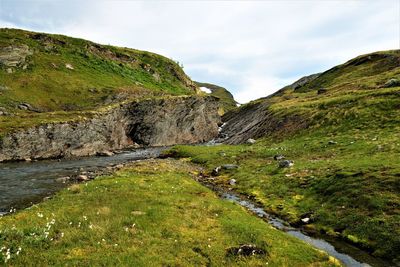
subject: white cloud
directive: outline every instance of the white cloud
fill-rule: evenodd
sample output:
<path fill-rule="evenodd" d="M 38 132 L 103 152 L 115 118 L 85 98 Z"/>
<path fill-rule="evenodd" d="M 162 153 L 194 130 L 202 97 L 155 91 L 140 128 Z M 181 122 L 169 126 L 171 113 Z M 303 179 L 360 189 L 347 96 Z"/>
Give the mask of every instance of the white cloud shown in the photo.
<path fill-rule="evenodd" d="M 316 1 L 236 1 L 232 2 L 218 1 L 149 1 L 145 2 L 127 1 L 81 1 L 14 1 L 0 0 L 0 26 L 14 26 L 41 31 L 56 32 L 92 40 L 103 43 L 136 48 L 156 52 L 179 61 L 185 66 L 185 71 L 195 80 L 216 83 L 231 90 L 240 103 L 270 94 L 284 85 L 302 76 L 321 71 L 361 54 L 381 50 L 399 48 L 400 44 L 400 1 Z"/>
<path fill-rule="evenodd" d="M 244 78 L 241 85 L 239 90 L 236 92 L 235 97 L 238 102 L 243 104 L 252 100 L 267 96 L 286 85 L 290 84 L 294 80 L 288 79 L 280 79 L 275 77 L 261 76 L 249 76 Z"/>

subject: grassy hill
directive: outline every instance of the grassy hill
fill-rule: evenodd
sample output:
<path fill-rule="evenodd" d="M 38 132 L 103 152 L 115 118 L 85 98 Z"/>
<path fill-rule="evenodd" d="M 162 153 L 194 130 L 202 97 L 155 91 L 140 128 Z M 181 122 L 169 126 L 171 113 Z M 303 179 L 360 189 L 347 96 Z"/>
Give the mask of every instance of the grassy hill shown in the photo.
<path fill-rule="evenodd" d="M 38 117 L 38 122 L 48 116 L 42 113 L 60 112 L 60 117 L 65 117 L 65 113 L 96 109 L 100 107 L 132 98 L 136 98 L 167 95 L 187 95 L 196 93 L 196 86 L 186 75 L 176 62 L 163 56 L 148 52 L 114 46 L 97 44 L 86 40 L 57 35 L 32 32 L 20 30 L 2 28 L 0 32 L 0 115 L 15 115 L 19 117 Z M 0 116 L 0 124 L 6 124 L 13 120 L 6 116 Z"/>
<path fill-rule="evenodd" d="M 224 109 L 223 112 L 226 112 L 231 110 L 237 107 L 237 103 L 234 99 L 233 95 L 226 89 L 222 87 L 212 84 L 209 83 L 195 82 L 198 87 L 205 87 L 211 90 L 211 91 L 210 95 L 214 96 L 220 99 L 221 107 Z"/>
<path fill-rule="evenodd" d="M 374 53 L 358 57 L 324 72 L 288 86 L 268 97 L 254 101 L 224 115 L 225 126 L 222 133 L 229 135 L 227 143 L 235 144 L 243 143 L 249 138 L 258 138 L 257 143 L 253 145 L 228 145 L 212 147 L 188 147 L 182 146 L 175 148 L 172 154 L 178 157 L 189 157 L 192 161 L 206 166 L 210 173 L 217 166 L 230 163 L 240 165 L 237 170 L 222 172 L 216 182 L 251 196 L 265 206 L 269 210 L 295 224 L 304 224 L 300 219 L 308 217 L 311 222 L 303 226 L 310 231 L 326 233 L 335 237 L 344 239 L 368 251 L 373 255 L 399 261 L 400 241 L 400 84 L 400 50 L 393 50 Z M 280 168 L 273 156 L 281 155 L 295 163 L 291 168 Z M 233 187 L 228 184 L 229 179 L 234 179 L 238 182 Z"/>

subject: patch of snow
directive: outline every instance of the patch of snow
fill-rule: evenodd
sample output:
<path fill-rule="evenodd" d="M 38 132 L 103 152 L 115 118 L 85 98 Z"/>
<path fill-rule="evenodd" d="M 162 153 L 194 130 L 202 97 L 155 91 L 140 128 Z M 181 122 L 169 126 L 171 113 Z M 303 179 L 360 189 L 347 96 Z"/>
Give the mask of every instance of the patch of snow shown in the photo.
<path fill-rule="evenodd" d="M 212 90 L 206 87 L 200 87 L 200 90 L 204 92 L 209 94 L 212 93 Z"/>

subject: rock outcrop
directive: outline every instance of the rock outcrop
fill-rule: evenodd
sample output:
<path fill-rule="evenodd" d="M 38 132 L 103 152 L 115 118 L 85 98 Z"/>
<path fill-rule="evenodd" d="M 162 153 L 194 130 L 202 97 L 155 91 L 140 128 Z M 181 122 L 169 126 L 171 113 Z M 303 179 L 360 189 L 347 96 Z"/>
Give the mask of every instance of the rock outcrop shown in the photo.
<path fill-rule="evenodd" d="M 230 144 L 235 144 L 244 143 L 251 139 L 255 139 L 274 134 L 275 136 L 288 135 L 309 126 L 309 122 L 299 115 L 290 115 L 283 117 L 278 116 L 270 110 L 268 101 L 260 101 L 258 102 L 250 103 L 240 108 L 240 109 L 229 112 L 222 117 L 224 123 L 221 129 L 218 141 Z"/>
<path fill-rule="evenodd" d="M 76 122 L 46 124 L 8 134 L 0 138 L 0 161 L 11 160 L 36 159 L 93 155 L 99 152 L 126 148 L 134 146 L 160 146 L 178 144 L 187 144 L 207 141 L 217 136 L 220 119 L 218 113 L 218 100 L 212 97 L 187 96 L 189 97 L 174 97 L 144 100 L 122 104 L 118 107 L 85 120 Z"/>
<path fill-rule="evenodd" d="M 0 51 L 0 66 L 3 65 L 6 67 L 16 67 L 24 65 L 26 61 L 26 57 L 32 55 L 33 53 L 29 48 L 27 45 L 12 45 L 14 46 L 9 46 L 1 48 Z"/>

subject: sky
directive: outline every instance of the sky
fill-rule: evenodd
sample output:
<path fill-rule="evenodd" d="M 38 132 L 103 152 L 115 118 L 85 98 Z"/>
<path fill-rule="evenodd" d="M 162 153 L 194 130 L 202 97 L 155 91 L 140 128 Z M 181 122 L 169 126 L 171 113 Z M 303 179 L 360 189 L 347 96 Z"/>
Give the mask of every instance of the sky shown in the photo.
<path fill-rule="evenodd" d="M 110 0 L 106 1 L 44 0 L 0 0 L 0 27 L 19 28 L 36 31 L 62 34 L 82 38 L 101 43 L 134 48 L 158 53 L 180 62 L 189 76 L 196 81 L 213 83 L 224 87 L 231 91 L 238 102 L 243 103 L 268 95 L 306 75 L 324 71 L 359 55 L 376 51 L 400 48 L 400 0 L 348 0 L 234 1 L 124 1 Z"/>

